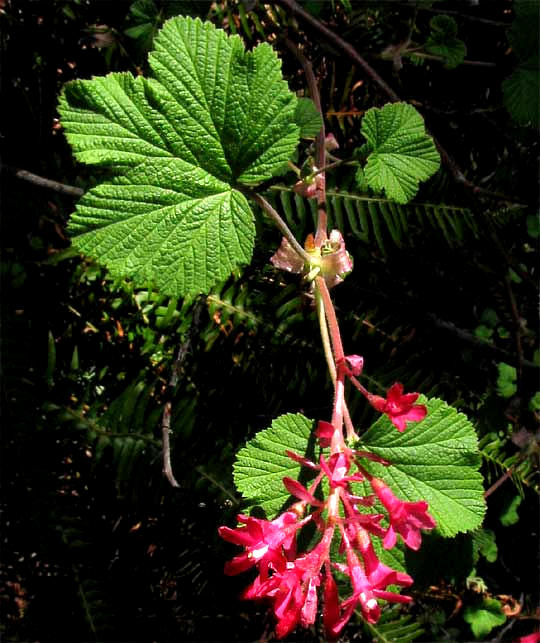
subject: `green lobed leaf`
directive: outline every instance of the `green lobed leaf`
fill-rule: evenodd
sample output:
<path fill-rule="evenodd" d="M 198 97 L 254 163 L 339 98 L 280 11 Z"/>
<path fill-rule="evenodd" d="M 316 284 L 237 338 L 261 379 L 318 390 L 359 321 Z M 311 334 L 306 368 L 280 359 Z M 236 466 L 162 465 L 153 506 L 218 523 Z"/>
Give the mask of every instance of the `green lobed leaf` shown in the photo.
<path fill-rule="evenodd" d="M 251 257 L 255 231 L 251 210 L 244 196 L 224 182 L 218 180 L 204 170 L 179 159 L 151 159 L 127 173 L 92 189 L 83 197 L 71 219 L 69 231 L 77 235 L 75 244 L 85 254 L 98 257 L 105 263 L 112 274 L 121 276 L 127 273 L 139 282 L 152 282 L 166 294 L 208 292 L 216 281 L 225 279 L 239 262 L 248 262 Z"/>
<path fill-rule="evenodd" d="M 408 501 L 426 500 L 429 504 L 429 512 L 436 520 L 438 533 L 445 537 L 452 537 L 458 533 L 473 530 L 481 524 L 485 511 L 485 502 L 483 496 L 482 477 L 478 470 L 481 460 L 479 455 L 477 437 L 473 426 L 466 417 L 439 399 L 433 398 L 428 400 L 422 399 L 418 400 L 427 406 L 428 414 L 422 422 L 409 424 L 404 433 L 399 433 L 385 416 L 381 417 L 362 437 L 357 445 L 359 449 L 370 451 L 390 462 L 391 466 L 386 467 L 379 463 L 364 461 L 363 465 L 372 474 L 384 479 L 398 497 Z"/>
<path fill-rule="evenodd" d="M 501 604 L 497 599 L 485 598 L 480 604 L 466 607 L 464 611 L 463 618 L 470 626 L 475 638 L 480 639 L 485 637 L 496 627 L 506 622 L 506 616 L 502 613 Z"/>
<path fill-rule="evenodd" d="M 425 46 L 426 51 L 432 54 L 440 56 L 444 59 L 446 68 L 450 69 L 456 67 L 463 62 L 467 51 L 464 42 L 456 37 L 457 31 L 457 23 L 451 16 L 443 15 L 436 15 L 430 22 L 431 32 Z"/>
<path fill-rule="evenodd" d="M 297 104 L 295 114 L 295 122 L 300 128 L 300 136 L 303 138 L 315 138 L 318 134 L 322 126 L 322 118 L 313 101 L 309 98 L 299 98 Z"/>
<path fill-rule="evenodd" d="M 506 503 L 501 512 L 499 516 L 499 520 L 503 526 L 508 526 L 516 524 L 519 522 L 519 518 L 518 509 L 522 501 L 522 497 L 519 495 L 515 495 L 510 501 Z"/>
<path fill-rule="evenodd" d="M 515 16 L 508 34 L 509 42 L 514 52 L 520 60 L 524 60 L 538 53 L 538 45 L 539 47 L 538 35 L 540 28 L 540 14 L 537 0 L 514 0 L 513 4 L 513 8 Z"/>
<path fill-rule="evenodd" d="M 498 549 L 496 541 L 495 532 L 489 529 L 485 529 L 481 528 L 474 531 L 472 535 L 473 539 L 472 543 L 473 545 L 474 559 L 475 565 L 478 561 L 480 555 L 484 556 L 487 561 L 491 563 L 496 562 L 498 555 Z"/>
<path fill-rule="evenodd" d="M 76 236 L 74 245 L 107 265 L 113 273 L 151 281 L 173 296 L 206 292 L 218 280 L 227 277 L 234 267 L 251 259 L 254 235 L 253 215 L 243 195 L 234 188 L 238 184 L 253 185 L 286 171 L 288 161 L 299 141 L 299 127 L 295 121 L 296 99 L 281 76 L 281 64 L 274 51 L 265 43 L 246 53 L 241 40 L 196 19 L 177 17 L 166 22 L 154 42 L 155 49 L 148 58 L 155 78 L 134 77 L 126 73 L 112 73 L 105 77 L 67 83 L 58 102 L 61 121 L 78 160 L 85 163 L 107 165 L 124 172 L 123 176 L 96 187 L 79 203 L 70 228 Z"/>
<path fill-rule="evenodd" d="M 361 131 L 367 141 L 367 148 L 369 152 L 367 163 L 364 169 L 366 179 L 370 187 L 377 192 L 384 190 L 389 198 L 401 203 L 409 202 L 417 193 L 420 181 L 426 180 L 438 170 L 440 163 L 439 155 L 431 138 L 426 134 L 423 120 L 419 113 L 412 106 L 405 103 L 392 103 L 379 108 L 372 108 L 367 111 L 362 122 Z"/>
<path fill-rule="evenodd" d="M 516 368 L 503 362 L 502 362 L 497 364 L 498 371 L 497 386 L 497 393 L 502 397 L 507 398 L 513 396 L 517 390 L 517 383 L 516 385 L 517 373 Z"/>
<path fill-rule="evenodd" d="M 515 122 L 522 126 L 540 127 L 540 81 L 539 77 L 540 71 L 539 58 L 538 53 L 516 67 L 513 73 L 503 81 L 502 85 L 504 105 Z"/>
<path fill-rule="evenodd" d="M 270 427 L 261 431 L 241 449 L 237 455 L 233 470 L 235 485 L 250 505 L 260 506 L 269 518 L 274 518 L 291 497 L 282 482 L 284 476 L 298 479 L 301 473 L 301 466 L 286 455 L 286 449 L 304 456 L 308 450 L 310 437 L 312 437 L 313 421 L 300 414 L 286 414 L 275 419 Z"/>
<path fill-rule="evenodd" d="M 531 398 L 528 405 L 529 411 L 530 409 L 533 413 L 537 413 L 540 412 L 540 391 L 537 391 Z"/>

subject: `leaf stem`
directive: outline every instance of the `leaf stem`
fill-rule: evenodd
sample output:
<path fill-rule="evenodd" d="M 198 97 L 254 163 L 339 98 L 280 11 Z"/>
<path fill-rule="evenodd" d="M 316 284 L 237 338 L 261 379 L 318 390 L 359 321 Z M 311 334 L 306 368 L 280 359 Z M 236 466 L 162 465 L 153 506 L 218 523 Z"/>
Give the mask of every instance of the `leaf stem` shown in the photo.
<path fill-rule="evenodd" d="M 291 231 L 285 222 L 277 212 L 263 196 L 243 186 L 242 191 L 260 206 L 272 220 L 285 237 L 295 251 L 306 263 L 310 263 L 313 259 L 302 247 L 296 239 Z"/>
<path fill-rule="evenodd" d="M 368 390 L 353 376 L 351 374 L 350 379 L 350 380 L 355 387 L 356 388 L 367 398 L 368 398 L 370 394 Z"/>

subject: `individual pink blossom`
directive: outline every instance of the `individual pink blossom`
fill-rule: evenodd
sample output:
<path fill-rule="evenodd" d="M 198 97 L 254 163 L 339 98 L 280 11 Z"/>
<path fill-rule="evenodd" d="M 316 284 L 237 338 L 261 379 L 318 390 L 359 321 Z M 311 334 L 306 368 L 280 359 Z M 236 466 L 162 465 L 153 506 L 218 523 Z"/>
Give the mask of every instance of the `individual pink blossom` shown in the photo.
<path fill-rule="evenodd" d="M 315 506 L 322 506 L 322 502 L 316 499 L 311 492 L 306 489 L 300 482 L 289 477 L 283 477 L 283 484 L 289 493 L 297 498 L 302 501 Z"/>
<path fill-rule="evenodd" d="M 419 397 L 419 393 L 411 393 L 403 394 L 403 385 L 397 381 L 388 389 L 386 399 L 382 397 L 370 394 L 368 396 L 368 400 L 373 407 L 378 411 L 385 414 L 401 433 L 405 430 L 407 422 L 423 420 L 427 413 L 427 409 L 424 405 L 418 404 L 414 404 Z"/>
<path fill-rule="evenodd" d="M 328 422 L 320 420 L 318 424 L 315 434 L 319 439 L 319 443 L 322 448 L 330 447 L 332 437 L 334 432 L 334 428 L 332 424 Z"/>
<path fill-rule="evenodd" d="M 356 542 L 364 563 L 366 574 L 373 587 L 383 589 L 390 585 L 398 585 L 404 587 L 410 586 L 413 582 L 412 577 L 405 573 L 394 570 L 390 568 L 380 561 L 376 553 L 369 535 L 364 531 L 358 532 Z"/>
<path fill-rule="evenodd" d="M 304 268 L 304 260 L 296 251 L 284 236 L 278 249 L 270 259 L 270 261 L 275 267 L 285 271 L 297 274 L 301 273 Z"/>
<path fill-rule="evenodd" d="M 357 535 L 360 528 L 379 537 L 384 537 L 386 531 L 380 524 L 384 514 L 369 514 L 360 512 L 356 505 L 361 504 L 365 506 L 369 506 L 367 502 L 362 499 L 357 499 L 350 494 L 342 494 L 341 498 L 346 510 L 346 517 L 343 521 L 343 526 L 351 543 L 357 542 Z M 344 549 L 343 543 L 340 552 L 343 553 Z"/>
<path fill-rule="evenodd" d="M 305 180 L 301 180 L 296 182 L 293 188 L 295 193 L 306 198 L 315 198 L 317 195 L 318 187 L 317 183 L 313 180 L 309 182 Z"/>
<path fill-rule="evenodd" d="M 314 258 L 306 264 L 303 258 L 299 256 L 286 238 L 282 238 L 280 246 L 270 260 L 275 267 L 296 274 L 307 273 L 314 269 L 319 274 L 323 277 L 329 289 L 342 282 L 344 277 L 352 270 L 353 266 L 352 258 L 346 250 L 342 234 L 337 230 L 332 230 L 322 246 L 318 247 L 312 234 L 306 238 L 304 245 L 306 252 Z"/>
<path fill-rule="evenodd" d="M 339 148 L 339 144 L 335 137 L 332 133 L 328 133 L 325 138 L 325 149 L 328 151 L 332 151 Z"/>
<path fill-rule="evenodd" d="M 364 618 L 368 623 L 376 623 L 380 616 L 380 608 L 373 592 L 373 588 L 366 575 L 365 571 L 357 557 L 350 547 L 347 550 L 347 565 L 343 570 L 350 576 L 353 592 L 351 597 L 343 602 L 342 607 L 343 612 L 341 620 L 338 624 L 337 629 L 341 630 L 346 624 L 359 604 Z"/>
<path fill-rule="evenodd" d="M 344 277 L 352 271 L 353 265 L 352 259 L 345 247 L 345 243 L 342 235 L 339 230 L 334 229 L 330 233 L 329 237 L 321 249 L 321 257 L 320 262 L 321 270 L 321 274 L 325 280 L 327 287 L 330 289 L 342 282 Z"/>
<path fill-rule="evenodd" d="M 345 361 L 349 371 L 353 376 L 358 376 L 362 373 L 364 362 L 363 357 L 358 355 L 349 355 L 345 357 Z"/>
<path fill-rule="evenodd" d="M 223 526 L 218 529 L 219 535 L 226 541 L 245 547 L 245 551 L 226 563 L 224 572 L 228 575 L 236 575 L 248 569 L 255 564 L 259 564 L 266 570 L 270 564 L 276 570 L 284 565 L 283 549 L 286 554 L 294 552 L 295 532 L 305 521 L 298 522 L 298 515 L 291 510 L 280 515 L 277 519 L 270 521 L 254 518 L 240 514 L 237 519 L 246 526 L 233 529 Z"/>
<path fill-rule="evenodd" d="M 330 634 L 329 638 L 336 638 L 352 616 L 357 606 L 360 606 L 364 619 L 369 623 L 376 623 L 380 616 L 380 608 L 377 599 L 383 599 L 390 602 L 405 603 L 411 602 L 411 597 L 386 591 L 386 587 L 390 584 L 397 584 L 408 587 L 413 581 L 408 575 L 390 569 L 378 560 L 370 542 L 369 535 L 364 532 L 363 544 L 369 543 L 363 566 L 354 551 L 345 530 L 342 530 L 343 540 L 347 556 L 347 565 L 336 563 L 334 566 L 344 573 L 348 574 L 351 580 L 353 592 L 351 597 L 341 603 L 341 614 L 339 620 L 334 619 L 327 630 Z"/>
<path fill-rule="evenodd" d="M 339 595 L 337 585 L 332 575 L 328 560 L 325 565 L 325 578 L 323 588 L 323 599 L 324 603 L 323 610 L 323 622 L 327 639 L 331 641 L 335 640 L 340 635 L 336 631 L 340 618 Z"/>
<path fill-rule="evenodd" d="M 384 482 L 377 478 L 370 478 L 370 483 L 380 501 L 388 512 L 390 524 L 383 541 L 383 548 L 390 549 L 396 545 L 396 532 L 402 536 L 404 542 L 413 550 L 418 550 L 421 543 L 421 529 L 432 530 L 436 525 L 435 520 L 427 513 L 428 503 L 424 501 L 414 502 L 405 502 L 398 499 Z"/>
<path fill-rule="evenodd" d="M 351 476 L 347 475 L 351 464 L 349 453 L 339 452 L 331 455 L 328 464 L 325 459 L 321 454 L 320 460 L 321 470 L 327 475 L 331 489 L 338 486 L 346 488 L 349 482 L 361 482 L 365 478 L 360 474 L 355 474 Z"/>

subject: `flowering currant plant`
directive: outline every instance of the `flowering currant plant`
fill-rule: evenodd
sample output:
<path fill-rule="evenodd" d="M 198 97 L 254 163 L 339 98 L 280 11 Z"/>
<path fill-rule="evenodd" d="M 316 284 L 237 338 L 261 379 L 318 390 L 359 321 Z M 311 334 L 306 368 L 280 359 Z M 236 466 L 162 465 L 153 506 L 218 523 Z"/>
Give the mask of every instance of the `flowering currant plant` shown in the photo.
<path fill-rule="evenodd" d="M 79 161 L 112 169 L 109 177 L 88 191 L 79 202 L 69 225 L 77 249 L 105 264 L 113 275 L 126 276 L 180 298 L 201 295 L 253 256 L 256 216 L 273 223 L 283 235 L 270 261 L 277 269 L 301 275 L 301 285 L 313 299 L 320 330 L 322 353 L 333 387 L 332 417 L 310 419 L 300 414 L 284 414 L 253 438 L 237 455 L 233 478 L 246 504 L 235 525 L 219 527 L 220 537 L 241 548 L 224 567 L 227 575 L 253 574 L 242 598 L 267 602 L 274 615 L 278 639 L 317 622 L 320 604 L 326 638 L 336 640 L 354 615 L 376 624 L 385 603 L 411 603 L 413 579 L 406 571 L 404 549 L 419 550 L 423 533 L 436 530 L 441 538 L 476 529 L 482 522 L 484 507 L 476 434 L 469 420 L 441 400 L 424 398 L 396 381 L 383 396 L 369 391 L 363 383 L 364 359 L 354 349 L 345 351 L 331 293 L 354 268 L 341 230 L 327 228 L 325 177 L 328 159 L 336 164 L 337 139 L 324 131 L 317 89 L 310 67 L 305 69 L 312 100 L 292 94 L 282 76 L 280 59 L 267 43 L 246 51 L 239 36 L 229 37 L 211 24 L 180 16 L 165 23 L 149 56 L 150 78 L 121 73 L 66 84 L 58 108 L 66 135 Z M 368 110 L 360 129 L 366 141 L 357 180 L 403 204 L 415 195 L 420 181 L 428 179 L 439 167 L 439 156 L 418 112 L 408 104 L 398 103 Z M 317 229 L 304 240 L 297 239 L 257 186 L 274 181 L 292 168 L 297 173 L 296 194 L 316 201 Z M 349 411 L 347 395 L 360 395 L 381 417 L 370 427 L 356 427 Z M 312 153 L 300 171 L 291 161 L 302 138 L 314 140 Z"/>

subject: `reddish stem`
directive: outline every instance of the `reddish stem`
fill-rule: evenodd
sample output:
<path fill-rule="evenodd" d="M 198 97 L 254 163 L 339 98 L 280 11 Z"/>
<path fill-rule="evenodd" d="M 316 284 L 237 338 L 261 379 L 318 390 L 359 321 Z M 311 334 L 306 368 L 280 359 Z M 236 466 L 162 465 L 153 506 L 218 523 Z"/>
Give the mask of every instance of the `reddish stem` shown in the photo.
<path fill-rule="evenodd" d="M 368 390 L 357 380 L 354 376 L 350 375 L 349 378 L 353 385 L 367 398 L 369 398 L 370 394 Z"/>
<path fill-rule="evenodd" d="M 315 142 L 315 164 L 318 170 L 317 174 L 320 175 L 317 193 L 318 215 L 316 232 L 315 237 L 315 245 L 320 248 L 327 238 L 327 223 L 326 202 L 325 173 L 320 169 L 325 167 L 326 163 L 325 131 L 324 118 L 317 81 L 310 62 L 290 39 L 286 38 L 285 43 L 301 64 L 305 74 L 308 87 L 312 99 L 321 117 L 322 125 Z"/>
<path fill-rule="evenodd" d="M 327 321 L 333 348 L 335 365 L 338 371 L 338 379 L 339 377 L 339 366 L 344 360 L 344 354 L 339 327 L 335 311 L 326 282 L 322 277 L 316 277 L 315 282 L 321 296 Z"/>

